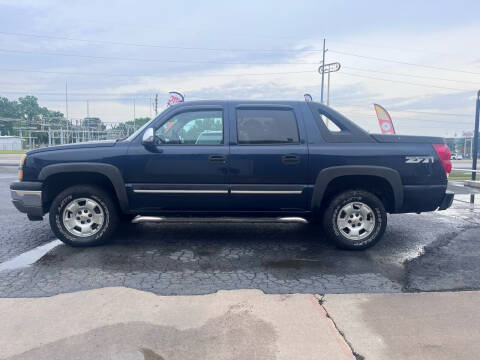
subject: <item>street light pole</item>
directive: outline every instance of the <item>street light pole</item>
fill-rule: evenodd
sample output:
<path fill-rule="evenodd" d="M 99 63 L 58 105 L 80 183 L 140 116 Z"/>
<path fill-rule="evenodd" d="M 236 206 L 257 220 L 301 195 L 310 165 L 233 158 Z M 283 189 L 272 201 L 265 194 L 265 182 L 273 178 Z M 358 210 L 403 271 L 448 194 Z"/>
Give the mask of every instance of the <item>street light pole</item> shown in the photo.
<path fill-rule="evenodd" d="M 476 171 L 477 169 L 478 146 L 479 128 L 480 106 L 480 89 L 477 94 L 476 104 L 475 125 L 473 141 L 472 162 L 472 170 Z M 471 179 L 476 181 L 476 172 L 472 172 Z M 472 194 L 470 198 L 470 202 L 474 204 L 474 195 Z"/>
<path fill-rule="evenodd" d="M 329 102 L 330 86 L 330 72 L 328 72 L 327 87 L 327 106 L 329 106 Z"/>
<path fill-rule="evenodd" d="M 133 100 L 133 123 L 134 131 L 136 130 L 135 128 L 136 110 L 135 97 Z"/>
<path fill-rule="evenodd" d="M 325 65 L 325 55 L 326 51 L 325 46 L 326 39 L 324 37 L 323 42 L 322 60 L 322 69 L 324 69 Z M 322 71 L 321 90 L 321 102 L 323 105 L 324 91 L 324 71 Z"/>

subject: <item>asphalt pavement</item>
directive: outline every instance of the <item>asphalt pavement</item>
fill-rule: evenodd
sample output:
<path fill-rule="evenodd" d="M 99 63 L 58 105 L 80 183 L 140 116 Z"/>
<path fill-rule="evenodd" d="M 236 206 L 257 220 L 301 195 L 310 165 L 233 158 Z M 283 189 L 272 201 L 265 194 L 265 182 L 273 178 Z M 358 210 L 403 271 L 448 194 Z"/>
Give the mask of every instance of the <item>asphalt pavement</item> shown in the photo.
<path fill-rule="evenodd" d="M 200 221 L 182 220 L 153 223 L 130 224 L 122 227 L 111 243 L 103 246 L 79 249 L 57 244 L 46 219 L 40 222 L 31 222 L 14 208 L 10 201 L 8 186 L 16 177 L 16 168 L 0 166 L 0 297 L 38 297 L 110 286 L 124 286 L 163 295 L 175 295 L 206 294 L 227 289 L 259 289 L 267 293 L 387 293 L 480 289 L 480 248 L 478 244 L 480 237 L 479 206 L 468 204 L 468 194 L 460 195 L 450 210 L 435 213 L 389 215 L 389 223 L 384 238 L 373 248 L 360 252 L 339 250 L 326 241 L 322 232 L 303 222 L 245 221 L 221 221 L 214 219 Z M 52 249 L 31 265 L 27 267 L 30 251 L 44 245 Z"/>

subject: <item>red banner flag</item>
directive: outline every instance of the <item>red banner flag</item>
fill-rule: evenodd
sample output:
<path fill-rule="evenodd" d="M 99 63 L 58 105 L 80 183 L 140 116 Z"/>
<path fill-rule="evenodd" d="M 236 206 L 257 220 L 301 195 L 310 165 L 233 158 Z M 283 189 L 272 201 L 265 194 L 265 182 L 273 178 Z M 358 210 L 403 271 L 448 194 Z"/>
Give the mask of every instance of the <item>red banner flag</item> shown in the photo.
<path fill-rule="evenodd" d="M 390 134 L 394 135 L 395 133 L 393 123 L 389 114 L 386 110 L 386 109 L 381 106 L 377 104 L 374 104 L 374 106 L 379 123 L 380 129 L 381 127 L 382 134 Z"/>

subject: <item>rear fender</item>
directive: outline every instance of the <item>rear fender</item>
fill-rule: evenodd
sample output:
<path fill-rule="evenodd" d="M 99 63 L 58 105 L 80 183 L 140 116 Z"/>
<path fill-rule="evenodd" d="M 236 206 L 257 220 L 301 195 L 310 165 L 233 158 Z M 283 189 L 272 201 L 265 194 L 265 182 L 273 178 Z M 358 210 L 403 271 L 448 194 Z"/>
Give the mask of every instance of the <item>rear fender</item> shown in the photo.
<path fill-rule="evenodd" d="M 345 176 L 365 175 L 370 176 L 379 177 L 387 181 L 390 185 L 393 191 L 394 201 L 394 210 L 399 211 L 402 207 L 404 195 L 403 194 L 403 187 L 400 175 L 396 170 L 390 168 L 378 166 L 348 165 L 346 166 L 338 166 L 326 168 L 320 171 L 320 172 L 316 179 L 312 200 L 312 209 L 315 210 L 320 208 L 325 192 L 331 181 L 338 177 Z"/>

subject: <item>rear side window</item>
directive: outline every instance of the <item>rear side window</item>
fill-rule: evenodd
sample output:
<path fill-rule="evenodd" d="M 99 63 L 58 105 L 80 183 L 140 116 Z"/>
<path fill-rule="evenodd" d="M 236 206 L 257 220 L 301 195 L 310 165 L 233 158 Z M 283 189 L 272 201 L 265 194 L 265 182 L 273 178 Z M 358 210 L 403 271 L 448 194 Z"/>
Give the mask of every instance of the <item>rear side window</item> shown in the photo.
<path fill-rule="evenodd" d="M 273 144 L 295 144 L 299 143 L 299 133 L 296 119 L 293 111 L 288 109 L 237 109 L 237 130 L 238 144 L 248 145 Z"/>
<path fill-rule="evenodd" d="M 319 112 L 320 116 L 320 120 L 323 121 L 323 122 L 327 129 L 331 132 L 337 133 L 345 130 L 338 125 L 337 126 L 337 122 L 330 117 L 326 115 Z"/>
<path fill-rule="evenodd" d="M 326 142 L 349 143 L 370 143 L 374 141 L 367 132 L 341 114 L 329 107 L 320 104 L 318 103 L 310 102 L 306 104 L 310 109 L 320 131 L 322 137 Z"/>

